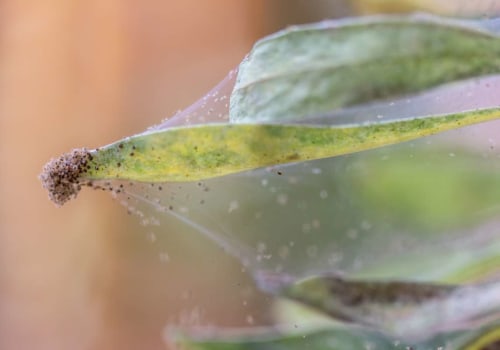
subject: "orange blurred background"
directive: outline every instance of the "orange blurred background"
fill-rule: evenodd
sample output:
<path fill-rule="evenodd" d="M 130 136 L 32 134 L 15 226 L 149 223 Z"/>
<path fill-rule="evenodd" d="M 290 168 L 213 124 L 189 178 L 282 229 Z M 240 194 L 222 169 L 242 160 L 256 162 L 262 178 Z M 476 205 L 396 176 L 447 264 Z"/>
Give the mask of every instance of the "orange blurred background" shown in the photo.
<path fill-rule="evenodd" d="M 185 232 L 175 226 L 164 228 L 153 240 L 148 228 L 144 228 L 107 194 L 85 190 L 77 199 L 58 209 L 50 202 L 36 177 L 46 161 L 75 147 L 97 147 L 145 129 L 198 99 L 240 62 L 255 40 L 286 25 L 348 15 L 354 12 L 388 11 L 380 1 L 357 1 L 351 6 L 348 1 L 266 0 L 186 0 L 182 1 L 54 0 L 0 0 L 0 349 L 166 349 L 161 333 L 168 324 L 241 326 L 271 322 L 265 312 L 268 302 L 265 297 L 254 291 L 253 284 L 237 262 L 193 232 Z"/>

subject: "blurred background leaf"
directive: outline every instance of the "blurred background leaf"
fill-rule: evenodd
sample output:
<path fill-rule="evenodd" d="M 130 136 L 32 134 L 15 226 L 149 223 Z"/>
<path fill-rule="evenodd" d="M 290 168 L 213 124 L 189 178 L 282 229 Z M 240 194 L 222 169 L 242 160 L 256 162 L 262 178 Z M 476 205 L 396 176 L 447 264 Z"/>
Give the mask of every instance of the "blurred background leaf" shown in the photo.
<path fill-rule="evenodd" d="M 355 10 L 362 14 L 383 13 L 396 13 L 420 11 L 452 16 L 463 17 L 491 16 L 495 12 L 499 10 L 500 6 L 495 1 L 487 0 L 482 0 L 466 3 L 468 2 L 441 0 L 354 0 L 353 3 Z"/>
<path fill-rule="evenodd" d="M 200 330 L 187 333 L 171 332 L 173 338 L 187 350 L 251 350 L 264 349 L 268 350 L 297 349 L 316 349 L 329 350 L 350 349 L 355 350 L 368 349 L 386 349 L 403 350 L 411 349 L 418 350 L 435 349 L 476 350 L 495 349 L 500 339 L 500 333 L 498 328 L 487 327 L 473 331 L 459 331 L 443 336 L 436 336 L 424 342 L 418 344 L 391 339 L 382 334 L 357 327 L 341 326 L 331 326 L 306 329 L 292 328 L 261 330 L 257 332 L 246 330 L 234 331 L 230 333 L 224 332 L 216 332 L 208 330 Z"/>

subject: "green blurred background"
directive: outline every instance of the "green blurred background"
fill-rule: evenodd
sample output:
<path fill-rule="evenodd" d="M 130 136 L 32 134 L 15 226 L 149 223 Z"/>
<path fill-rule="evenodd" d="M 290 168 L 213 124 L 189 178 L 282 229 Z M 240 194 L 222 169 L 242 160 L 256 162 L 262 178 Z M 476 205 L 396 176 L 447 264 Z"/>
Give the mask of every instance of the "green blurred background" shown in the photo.
<path fill-rule="evenodd" d="M 167 324 L 239 326 L 265 324 L 271 321 L 260 310 L 270 306 L 266 297 L 254 291 L 253 283 L 239 264 L 214 245 L 182 227 L 170 226 L 152 232 L 104 193 L 84 191 L 78 199 L 61 208 L 54 208 L 36 177 L 47 160 L 75 147 L 96 147 L 142 130 L 192 103 L 206 92 L 239 63 L 256 39 L 288 25 L 358 14 L 423 10 L 444 14 L 471 16 L 491 15 L 500 8 L 496 1 L 414 0 L 401 1 L 379 0 L 336 1 L 304 0 L 187 0 L 183 1 L 53 0 L 0 0 L 0 349 L 166 349 L 161 333 Z"/>

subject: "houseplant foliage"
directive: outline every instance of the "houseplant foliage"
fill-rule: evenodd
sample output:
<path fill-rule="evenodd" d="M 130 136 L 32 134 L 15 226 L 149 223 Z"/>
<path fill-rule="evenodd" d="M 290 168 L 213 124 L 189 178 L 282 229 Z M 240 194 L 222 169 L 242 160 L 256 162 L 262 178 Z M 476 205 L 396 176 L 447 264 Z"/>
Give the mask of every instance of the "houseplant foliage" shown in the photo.
<path fill-rule="evenodd" d="M 299 164 L 286 169 L 290 180 L 300 184 L 292 193 L 303 198 L 300 162 L 331 158 L 331 173 L 337 184 L 346 183 L 343 162 L 349 159 L 378 156 L 378 148 L 401 143 L 401 147 L 384 155 L 396 160 L 408 153 L 404 142 L 500 118 L 500 107 L 480 106 L 443 113 L 388 117 L 374 114 L 369 104 L 424 92 L 448 83 L 500 73 L 500 37 L 479 22 L 454 20 L 422 15 L 410 16 L 385 16 L 324 22 L 290 28 L 259 41 L 237 69 L 205 97 L 184 112 L 146 131 L 95 150 L 78 149 L 51 161 L 45 166 L 41 179 L 52 200 L 59 206 L 76 196 L 82 186 L 107 189 L 126 201 L 139 198 L 159 211 L 186 219 L 185 212 L 152 197 L 143 186 L 138 192 L 122 184 L 147 184 L 160 192 L 165 183 L 195 184 L 207 191 L 204 181 L 230 186 L 246 173 L 261 178 L 268 167 Z M 412 152 L 412 157 L 426 159 L 426 169 L 394 160 L 386 167 L 379 167 L 368 158 L 363 160 L 371 175 L 391 169 L 383 178 L 390 179 L 386 188 L 397 186 L 401 172 L 407 171 L 423 181 L 412 181 L 404 201 L 396 191 L 379 191 L 366 185 L 370 182 L 364 178 L 345 198 L 361 198 L 358 209 L 375 202 L 370 208 L 374 218 L 361 224 L 367 231 L 373 228 L 370 244 L 346 243 L 344 254 L 366 258 L 363 269 L 333 263 L 320 269 L 296 268 L 303 263 L 299 258 L 288 264 L 291 268 L 270 269 L 258 258 L 253 273 L 259 287 L 272 295 L 304 304 L 329 317 L 329 321 L 298 329 L 288 327 L 239 334 L 175 332 L 173 336 L 188 348 L 201 349 L 311 348 L 316 349 L 415 348 L 440 348 L 486 349 L 500 340 L 496 314 L 500 305 L 500 283 L 493 278 L 498 274 L 498 242 L 491 234 L 487 234 L 488 250 L 483 245 L 466 256 L 449 252 L 444 255 L 447 265 L 429 255 L 428 264 L 443 267 L 431 277 L 412 267 L 419 265 L 422 256 L 408 253 L 403 260 L 400 252 L 387 259 L 378 259 L 376 243 L 405 232 L 411 237 L 419 233 L 412 246 L 420 248 L 450 239 L 447 233 L 479 227 L 495 219 L 494 215 L 478 214 L 497 205 L 494 187 L 497 168 L 477 163 L 477 154 L 464 152 L 459 161 L 429 157 L 431 153 L 452 154 L 447 144 L 429 150 L 422 146 Z M 467 187 L 470 179 L 486 185 L 475 192 L 480 194 L 473 207 L 457 206 L 449 197 Z M 323 216 L 336 224 L 314 221 L 311 227 L 331 232 L 333 241 L 343 219 L 327 213 L 326 205 Z M 345 118 L 341 113 L 361 105 L 368 116 L 363 120 Z M 276 222 L 260 231 L 265 235 L 275 234 L 286 235 L 285 223 Z M 209 216 L 221 212 L 215 203 L 200 210 Z M 458 249 L 467 248 L 466 234 L 460 233 L 456 239 Z M 429 191 L 441 205 L 433 207 L 421 194 Z M 263 198 L 255 194 L 246 205 L 263 206 Z M 444 183 L 428 174 L 447 173 Z M 205 225 L 202 213 L 188 219 Z M 228 213 L 236 211 L 241 204 L 232 200 Z M 476 169 L 465 178 L 458 175 L 466 168 Z M 326 200 L 329 193 L 318 187 L 319 197 Z M 276 199 L 284 206 L 289 200 L 289 194 Z M 396 203 L 396 207 L 386 211 L 387 203 Z M 467 201 L 473 194 L 466 192 L 462 198 Z M 338 209 L 350 208 L 347 200 Z M 316 256 L 315 249 L 308 249 L 309 256 Z M 226 194 L 216 192 L 215 196 L 223 199 Z M 406 226 L 397 223 L 404 216 Z M 352 213 L 351 223 L 359 218 Z"/>

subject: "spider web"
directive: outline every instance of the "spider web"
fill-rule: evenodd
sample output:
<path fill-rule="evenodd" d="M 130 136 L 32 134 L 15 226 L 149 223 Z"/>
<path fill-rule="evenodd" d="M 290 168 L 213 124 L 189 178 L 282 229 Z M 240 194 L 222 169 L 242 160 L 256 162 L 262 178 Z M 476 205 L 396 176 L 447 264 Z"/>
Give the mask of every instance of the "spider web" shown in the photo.
<path fill-rule="evenodd" d="M 145 224 L 157 224 L 163 219 L 180 221 L 201 233 L 253 270 L 270 269 L 274 271 L 302 275 L 333 270 L 342 274 L 362 274 L 364 269 L 382 261 L 416 260 L 433 255 L 436 266 L 449 266 L 455 251 L 442 252 L 450 242 L 470 242 L 470 231 L 478 232 L 472 236 L 484 247 L 486 238 L 493 240 L 498 226 L 491 223 L 500 218 L 499 203 L 490 202 L 487 207 L 478 203 L 463 221 L 468 223 L 467 228 L 433 227 L 415 229 L 412 222 L 401 222 L 389 210 L 393 207 L 387 203 L 369 203 L 363 191 L 366 186 L 379 188 L 380 192 L 390 191 L 390 185 L 375 177 L 380 173 L 380 164 L 390 172 L 384 175 L 398 177 L 391 170 L 400 172 L 399 162 L 413 158 L 415 163 L 428 163 L 426 176 L 431 180 L 440 171 L 437 164 L 466 168 L 472 164 L 492 174 L 497 174 L 499 170 L 493 159 L 498 157 L 496 145 L 500 140 L 497 131 L 500 123 L 492 122 L 487 125 L 474 126 L 426 138 L 422 140 L 329 159 L 263 168 L 199 182 L 150 184 L 113 181 L 116 196 L 121 203 L 140 216 Z M 416 97 L 398 99 L 334 112 L 330 115 L 313 117 L 299 123 L 328 125 L 347 123 L 363 123 L 382 119 L 401 118 L 497 106 L 500 100 L 496 95 L 500 82 L 497 77 L 487 77 L 447 86 Z M 233 71 L 223 81 L 197 103 L 152 129 L 163 129 L 174 126 L 228 121 L 229 95 L 237 73 Z M 408 265 L 414 278 L 426 278 L 425 269 L 417 273 Z M 390 272 L 377 277 L 396 277 Z M 410 175 L 407 182 L 410 187 L 414 181 Z M 422 213 L 414 212 L 417 218 Z M 471 152 L 475 152 L 471 163 Z"/>
<path fill-rule="evenodd" d="M 478 261 L 497 258 L 500 254 L 500 193 L 495 193 L 500 184 L 500 153 L 496 145 L 500 143 L 500 122 L 495 121 L 391 146 L 333 158 L 258 169 L 203 181 L 180 183 L 146 183 L 115 181 L 111 183 L 115 198 L 145 224 L 155 226 L 157 234 L 171 234 L 160 232 L 164 221 L 175 220 L 195 230 L 238 260 L 255 276 L 268 271 L 299 277 L 328 272 L 349 278 L 365 278 L 385 280 L 445 281 Z M 404 97 L 336 111 L 326 115 L 314 116 L 296 122 L 317 125 L 333 125 L 363 123 L 500 106 L 500 77 L 483 77 L 441 87 L 417 96 Z M 229 99 L 236 77 L 235 69 L 218 85 L 205 96 L 187 109 L 151 128 L 158 130 L 176 126 L 229 122 Z M 490 269 L 481 278 L 495 281 L 500 275 L 497 263 L 496 268 Z M 442 177 L 443 169 L 452 169 L 449 180 Z M 440 211 L 439 205 L 456 209 Z"/>

